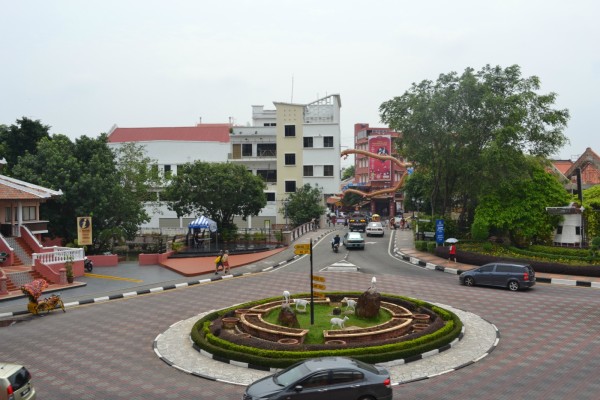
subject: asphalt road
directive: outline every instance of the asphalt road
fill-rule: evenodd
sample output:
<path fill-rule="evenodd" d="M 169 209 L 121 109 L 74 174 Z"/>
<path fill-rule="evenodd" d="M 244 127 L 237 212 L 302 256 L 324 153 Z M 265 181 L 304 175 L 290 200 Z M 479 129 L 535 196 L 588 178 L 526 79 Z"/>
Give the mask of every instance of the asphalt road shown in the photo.
<path fill-rule="evenodd" d="M 394 399 L 596 399 L 600 397 L 600 385 L 596 376 L 600 366 L 599 310 L 600 292 L 593 288 L 538 284 L 531 290 L 514 293 L 503 289 L 459 286 L 457 276 L 423 269 L 396 259 L 390 251 L 389 230 L 384 238 L 367 238 L 367 249 L 331 253 L 328 236 L 314 244 L 313 270 L 326 277 L 327 290 L 363 290 L 369 287 L 372 276 L 376 276 L 378 291 L 405 295 L 444 304 L 475 313 L 496 325 L 500 333 L 500 342 L 494 351 L 479 362 L 462 369 L 426 380 L 394 387 Z M 69 309 L 66 313 L 53 311 L 49 316 L 20 318 L 21 322 L 0 329 L 0 360 L 24 363 L 32 373 L 39 398 L 44 400 L 73 399 L 241 399 L 243 387 L 208 380 L 183 373 L 159 360 L 152 348 L 153 339 L 171 325 L 199 313 L 262 297 L 279 296 L 283 290 L 297 292 L 309 290 L 310 257 L 306 256 L 272 271 L 197 285 L 191 287 Z M 330 268 L 341 262 L 359 267 L 356 272 Z M 257 270 L 284 257 L 280 255 L 277 260 L 266 261 L 246 268 Z"/>

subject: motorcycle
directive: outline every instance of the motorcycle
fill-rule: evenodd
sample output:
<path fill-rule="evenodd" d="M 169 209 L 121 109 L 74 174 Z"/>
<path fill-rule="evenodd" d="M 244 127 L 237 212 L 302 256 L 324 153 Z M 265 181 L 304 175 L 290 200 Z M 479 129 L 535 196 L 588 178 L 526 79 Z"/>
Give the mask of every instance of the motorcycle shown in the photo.
<path fill-rule="evenodd" d="M 93 262 L 89 259 L 86 256 L 84 260 L 84 265 L 85 271 L 90 272 L 92 272 L 93 268 Z"/>
<path fill-rule="evenodd" d="M 332 247 L 333 247 L 333 251 L 336 253 L 338 253 L 339 249 L 339 243 L 334 243 Z"/>

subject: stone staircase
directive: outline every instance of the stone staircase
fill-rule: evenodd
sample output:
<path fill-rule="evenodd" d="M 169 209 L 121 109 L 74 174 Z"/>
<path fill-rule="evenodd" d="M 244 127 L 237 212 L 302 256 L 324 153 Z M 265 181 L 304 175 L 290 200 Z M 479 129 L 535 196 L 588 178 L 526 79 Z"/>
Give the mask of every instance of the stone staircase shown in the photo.
<path fill-rule="evenodd" d="M 6 268 L 7 286 L 7 291 L 18 291 L 21 286 L 36 279 L 40 279 L 43 277 L 37 272 L 33 271 L 32 266 L 32 250 L 22 238 L 9 237 L 5 237 L 5 239 L 14 251 L 14 262 L 10 267 Z M 13 272 L 9 271 L 14 268 L 18 270 Z"/>
<path fill-rule="evenodd" d="M 12 266 L 24 265 L 25 266 L 32 266 L 32 255 L 33 251 L 22 238 L 10 237 L 4 237 L 8 244 L 14 249 L 15 261 Z"/>
<path fill-rule="evenodd" d="M 33 271 L 13 272 L 6 273 L 7 281 L 7 289 L 9 292 L 14 291 L 18 291 L 21 286 L 32 281 L 36 279 L 44 279 L 38 272 L 31 270 Z"/>

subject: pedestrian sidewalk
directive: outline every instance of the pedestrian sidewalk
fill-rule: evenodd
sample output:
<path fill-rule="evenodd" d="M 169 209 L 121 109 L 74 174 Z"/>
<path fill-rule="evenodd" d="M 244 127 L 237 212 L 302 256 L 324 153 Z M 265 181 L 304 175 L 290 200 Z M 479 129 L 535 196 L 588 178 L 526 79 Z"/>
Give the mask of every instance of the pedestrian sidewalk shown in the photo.
<path fill-rule="evenodd" d="M 416 250 L 414 246 L 414 236 L 412 230 L 396 230 L 396 253 L 405 260 L 422 267 L 434 270 L 458 275 L 463 272 L 478 267 L 473 265 L 452 261 L 436 256 L 433 254 Z M 593 287 L 600 288 L 600 278 L 584 276 L 554 274 L 538 272 L 536 270 L 536 282 L 543 283 L 558 284 L 572 286 Z"/>

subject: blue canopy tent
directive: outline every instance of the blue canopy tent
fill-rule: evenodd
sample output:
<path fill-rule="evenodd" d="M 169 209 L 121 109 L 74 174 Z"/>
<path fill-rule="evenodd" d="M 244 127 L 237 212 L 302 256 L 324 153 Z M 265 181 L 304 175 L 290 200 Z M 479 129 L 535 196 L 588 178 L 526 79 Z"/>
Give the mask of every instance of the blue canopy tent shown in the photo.
<path fill-rule="evenodd" d="M 192 229 L 209 229 L 209 231 L 213 233 L 217 231 L 217 226 L 216 222 L 204 216 L 201 216 L 196 218 L 196 219 L 189 223 L 188 227 Z"/>
<path fill-rule="evenodd" d="M 201 249 L 205 251 L 210 250 L 211 234 L 217 232 L 217 226 L 216 222 L 204 216 L 200 216 L 195 219 L 188 224 L 189 233 L 188 234 L 188 243 L 193 246 L 197 249 Z M 207 229 L 211 233 L 207 236 L 204 236 Z"/>

